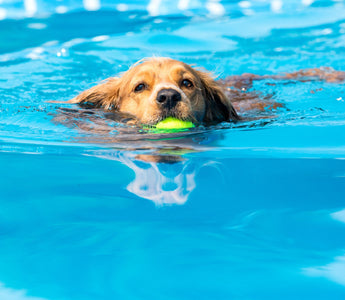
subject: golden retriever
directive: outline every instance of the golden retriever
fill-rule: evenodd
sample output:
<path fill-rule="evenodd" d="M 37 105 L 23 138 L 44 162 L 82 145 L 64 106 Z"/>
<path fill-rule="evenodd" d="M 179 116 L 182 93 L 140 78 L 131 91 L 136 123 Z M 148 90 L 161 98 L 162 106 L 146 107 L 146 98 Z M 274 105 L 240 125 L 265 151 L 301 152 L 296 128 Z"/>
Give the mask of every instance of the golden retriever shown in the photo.
<path fill-rule="evenodd" d="M 237 121 L 239 117 L 229 99 L 225 94 L 221 85 L 212 78 L 210 74 L 193 68 L 183 62 L 167 58 L 153 58 L 143 60 L 134 65 L 119 78 L 109 78 L 105 82 L 90 88 L 68 102 L 95 107 L 101 107 L 107 110 L 113 110 L 132 115 L 142 124 L 153 125 L 168 117 L 173 117 L 198 124 L 204 123 L 209 124 L 225 121 Z"/>
<path fill-rule="evenodd" d="M 134 123 L 153 125 L 168 117 L 174 117 L 181 120 L 190 121 L 197 125 L 202 124 L 210 125 L 225 121 L 237 121 L 241 119 L 237 112 L 244 113 L 250 111 L 267 112 L 271 118 L 270 112 L 284 106 L 282 104 L 274 100 L 271 94 L 263 97 L 260 93 L 253 91 L 247 92 L 252 86 L 252 81 L 270 79 L 276 80 L 309 81 L 318 80 L 335 83 L 339 83 L 345 81 L 345 71 L 336 71 L 331 68 L 324 68 L 308 69 L 282 75 L 267 75 L 243 74 L 239 76 L 231 76 L 221 81 L 214 80 L 210 73 L 198 70 L 185 63 L 169 58 L 156 58 L 144 59 L 135 64 L 119 78 L 108 78 L 105 82 L 88 89 L 67 102 L 76 103 L 86 107 L 103 108 L 107 110 L 120 112 L 135 119 Z M 262 114 L 258 118 L 266 118 Z"/>

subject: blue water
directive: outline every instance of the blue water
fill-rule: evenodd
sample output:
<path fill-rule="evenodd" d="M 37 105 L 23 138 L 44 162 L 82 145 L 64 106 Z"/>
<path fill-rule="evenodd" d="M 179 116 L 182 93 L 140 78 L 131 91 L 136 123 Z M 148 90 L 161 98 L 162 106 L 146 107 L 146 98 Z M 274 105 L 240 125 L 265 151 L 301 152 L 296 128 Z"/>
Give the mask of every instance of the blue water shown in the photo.
<path fill-rule="evenodd" d="M 118 74 L 143 57 L 168 56 L 213 71 L 219 78 L 251 72 L 260 75 L 281 74 L 307 68 L 329 67 L 345 71 L 345 1 L 222 1 L 217 4 L 205 1 L 156 2 L 136 1 L 121 2 L 111 1 L 52 1 L 48 3 L 36 0 L 37 7 L 25 6 L 22 1 L 3 1 L 0 5 L 0 225 L 0 300 L 219 299 L 345 299 L 345 102 L 344 83 L 269 79 L 255 82 L 251 89 L 263 97 L 270 95 L 284 106 L 270 115 L 251 112 L 259 120 L 196 129 L 179 134 L 155 135 L 122 125 L 99 111 L 90 116 L 76 106 L 47 102 L 51 100 L 64 101 L 105 78 Z"/>

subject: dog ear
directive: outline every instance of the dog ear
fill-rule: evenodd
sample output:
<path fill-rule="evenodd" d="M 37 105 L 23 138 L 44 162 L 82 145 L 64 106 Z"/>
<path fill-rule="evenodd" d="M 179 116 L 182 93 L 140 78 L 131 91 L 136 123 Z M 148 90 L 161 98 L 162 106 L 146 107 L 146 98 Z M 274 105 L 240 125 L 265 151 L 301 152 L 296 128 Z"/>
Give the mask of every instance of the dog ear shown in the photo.
<path fill-rule="evenodd" d="M 119 94 L 120 94 L 120 78 L 108 78 L 105 82 L 95 86 L 83 92 L 71 100 L 67 101 L 69 103 L 77 103 L 83 106 L 88 107 L 92 107 L 97 108 L 101 107 L 105 109 L 117 109 L 119 105 L 120 98 Z"/>
<path fill-rule="evenodd" d="M 206 103 L 206 107 L 205 112 L 204 121 L 208 123 L 223 121 L 235 121 L 240 119 L 234 108 L 231 103 L 230 99 L 225 95 L 220 85 L 212 78 L 210 74 L 201 71 L 197 71 L 198 75 L 201 80 L 203 87 L 203 91 Z"/>

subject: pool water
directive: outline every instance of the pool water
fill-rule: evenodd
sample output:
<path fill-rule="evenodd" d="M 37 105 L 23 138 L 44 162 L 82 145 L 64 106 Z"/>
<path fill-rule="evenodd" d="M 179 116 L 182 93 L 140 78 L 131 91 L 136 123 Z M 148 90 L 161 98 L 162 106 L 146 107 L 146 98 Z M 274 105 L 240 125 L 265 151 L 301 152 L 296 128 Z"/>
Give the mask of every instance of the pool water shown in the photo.
<path fill-rule="evenodd" d="M 116 3 L 112 1 L 44 1 L 1 1 L 0 4 L 0 205 L 0 300 L 216 299 L 345 299 L 345 95 L 343 82 L 267 79 L 254 82 L 251 89 L 263 98 L 268 95 L 284 106 L 272 112 L 251 112 L 252 119 L 235 124 L 224 123 L 210 127 L 199 127 L 183 133 L 155 134 L 127 126 L 100 110 L 90 111 L 76 106 L 49 102 L 66 100 L 106 78 L 118 74 L 143 57 L 159 56 L 172 57 L 214 72 L 219 78 L 246 73 L 273 75 L 309 68 L 330 67 L 336 70 L 345 70 L 345 1 L 175 1 L 132 1 Z"/>

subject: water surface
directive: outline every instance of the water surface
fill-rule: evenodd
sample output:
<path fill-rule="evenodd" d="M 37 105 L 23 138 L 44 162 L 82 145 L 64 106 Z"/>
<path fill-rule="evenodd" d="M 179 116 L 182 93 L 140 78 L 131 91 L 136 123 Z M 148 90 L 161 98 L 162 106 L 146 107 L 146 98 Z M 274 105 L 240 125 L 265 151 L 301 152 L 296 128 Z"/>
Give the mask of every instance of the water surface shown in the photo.
<path fill-rule="evenodd" d="M 336 70 L 345 70 L 345 7 L 342 1 L 221 1 L 218 6 L 206 1 L 163 2 L 130 1 L 124 6 L 103 0 L 98 8 L 93 1 L 43 4 L 37 0 L 37 10 L 32 11 L 20 1 L 1 3 L 0 40 L 0 162 L 2 173 L 0 184 L 0 299 L 13 300 L 178 299 L 339 299 L 345 298 L 345 193 L 344 84 L 314 80 L 310 81 L 269 79 L 254 82 L 250 90 L 284 104 L 269 118 L 259 119 L 267 114 L 252 114 L 257 120 L 233 124 L 225 123 L 209 128 L 197 128 L 188 132 L 162 136 L 127 127 L 98 110 L 90 114 L 77 106 L 47 102 L 68 100 L 81 91 L 110 76 L 115 76 L 143 57 L 168 56 L 213 71 L 220 79 L 249 72 L 261 75 L 281 74 L 307 68 L 331 67 Z M 61 116 L 72 115 L 76 123 L 62 122 Z M 82 130 L 80 124 L 87 124 L 98 130 Z"/>

